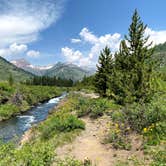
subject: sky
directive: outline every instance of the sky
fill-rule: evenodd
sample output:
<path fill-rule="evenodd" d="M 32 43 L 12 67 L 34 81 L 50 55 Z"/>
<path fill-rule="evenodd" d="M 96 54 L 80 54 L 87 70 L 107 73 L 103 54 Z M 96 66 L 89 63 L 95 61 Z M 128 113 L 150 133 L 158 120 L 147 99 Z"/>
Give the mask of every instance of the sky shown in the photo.
<path fill-rule="evenodd" d="M 47 65 L 54 64 L 58 62 L 66 62 L 76 64 L 83 67 L 93 67 L 96 65 L 100 52 L 106 45 L 110 47 L 111 51 L 114 52 L 118 50 L 120 41 L 124 38 L 124 35 L 128 33 L 128 28 L 131 22 L 131 16 L 136 8 L 142 20 L 146 25 L 147 23 L 146 35 L 150 35 L 150 41 L 153 41 L 153 45 L 163 43 L 166 41 L 166 13 L 165 11 L 166 1 L 164 0 L 99 0 L 0 0 L 0 56 L 1 56 L 9 60 L 24 58 L 34 65 Z"/>

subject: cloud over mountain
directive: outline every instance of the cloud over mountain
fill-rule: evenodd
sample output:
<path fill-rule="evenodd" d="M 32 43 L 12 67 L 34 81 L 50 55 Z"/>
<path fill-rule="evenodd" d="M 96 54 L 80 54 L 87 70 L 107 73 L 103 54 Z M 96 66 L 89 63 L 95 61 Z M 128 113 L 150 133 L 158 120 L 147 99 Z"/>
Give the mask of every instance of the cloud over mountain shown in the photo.
<path fill-rule="evenodd" d="M 87 44 L 90 46 L 90 50 L 88 50 L 86 54 L 87 55 L 79 50 L 75 50 L 74 52 L 74 49 L 66 47 L 61 49 L 62 50 L 62 54 L 66 59 L 66 60 L 79 65 L 80 66 L 95 66 L 97 62 L 100 52 L 105 46 L 109 46 L 112 52 L 114 52 L 118 50 L 121 38 L 121 35 L 118 33 L 110 34 L 106 34 L 99 36 L 96 35 L 87 28 L 83 28 L 79 34 L 79 38 L 75 38 L 71 39 L 71 42 L 77 44 L 83 44 L 81 45 Z"/>

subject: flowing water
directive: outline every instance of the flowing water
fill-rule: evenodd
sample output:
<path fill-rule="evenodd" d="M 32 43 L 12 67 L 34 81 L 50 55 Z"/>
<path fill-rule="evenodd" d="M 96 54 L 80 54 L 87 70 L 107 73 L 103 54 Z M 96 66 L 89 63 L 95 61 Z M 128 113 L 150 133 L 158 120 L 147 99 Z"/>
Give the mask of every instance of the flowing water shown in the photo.
<path fill-rule="evenodd" d="M 36 124 L 46 119 L 49 113 L 60 101 L 62 99 L 67 95 L 65 94 L 62 95 L 62 96 L 51 99 L 49 101 L 34 107 L 28 111 L 22 114 L 5 121 L 0 122 L 0 139 L 5 142 L 15 139 L 17 140 L 21 138 L 21 137 L 25 132 L 26 131 L 32 127 L 32 125 Z"/>

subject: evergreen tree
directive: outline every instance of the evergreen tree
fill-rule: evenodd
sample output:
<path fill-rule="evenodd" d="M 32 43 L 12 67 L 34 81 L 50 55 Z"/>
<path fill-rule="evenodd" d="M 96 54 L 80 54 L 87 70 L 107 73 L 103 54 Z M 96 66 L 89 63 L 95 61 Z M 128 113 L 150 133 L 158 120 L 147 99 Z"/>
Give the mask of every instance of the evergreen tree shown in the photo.
<path fill-rule="evenodd" d="M 95 83 L 96 91 L 101 95 L 99 96 L 106 97 L 106 95 L 108 87 L 108 83 L 110 70 L 112 58 L 112 55 L 110 49 L 106 46 L 100 54 L 98 63 L 100 64 L 98 65 L 97 66 L 97 71 L 95 77 Z"/>
<path fill-rule="evenodd" d="M 115 83 L 120 91 L 121 99 L 124 98 L 125 102 L 127 101 L 132 102 L 133 100 L 137 101 L 141 99 L 145 101 L 148 100 L 151 95 L 152 90 L 150 84 L 151 86 L 151 80 L 153 65 L 152 57 L 153 51 L 150 47 L 152 43 L 148 44 L 148 42 L 149 36 L 145 38 L 145 30 L 147 26 L 143 24 L 138 14 L 137 10 L 135 10 L 135 11 L 132 18 L 132 22 L 129 28 L 129 32 L 128 36 L 125 36 L 125 40 L 122 41 L 120 46 L 120 50 L 115 59 L 116 79 L 117 82 Z M 120 76 L 117 78 L 118 74 Z"/>
<path fill-rule="evenodd" d="M 8 81 L 10 86 L 12 86 L 14 82 L 14 80 L 12 74 L 10 73 Z"/>

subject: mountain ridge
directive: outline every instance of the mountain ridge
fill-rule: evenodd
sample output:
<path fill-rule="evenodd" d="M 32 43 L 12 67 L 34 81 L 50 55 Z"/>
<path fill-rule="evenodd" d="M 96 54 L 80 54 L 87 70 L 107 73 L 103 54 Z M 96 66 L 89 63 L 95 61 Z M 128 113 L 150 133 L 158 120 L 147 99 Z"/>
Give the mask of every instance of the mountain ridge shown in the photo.
<path fill-rule="evenodd" d="M 25 80 L 29 79 L 34 76 L 33 74 L 29 72 L 24 70 L 25 69 L 19 68 L 8 61 L 4 58 L 0 56 L 0 79 L 1 81 L 8 80 L 9 76 L 12 75 L 12 77 L 13 77 L 15 81 L 25 81 Z"/>
<path fill-rule="evenodd" d="M 29 63 L 29 62 L 24 59 L 17 59 L 10 62 L 12 63 L 18 67 L 23 69 L 35 75 L 40 76 L 47 76 L 52 77 L 54 76 L 59 77 L 63 79 L 72 79 L 73 81 L 77 81 L 82 79 L 84 76 L 88 76 L 94 73 L 94 70 L 90 70 L 82 68 L 76 65 L 71 63 L 67 63 L 57 62 L 57 63 L 53 65 L 43 66 L 34 66 Z"/>

